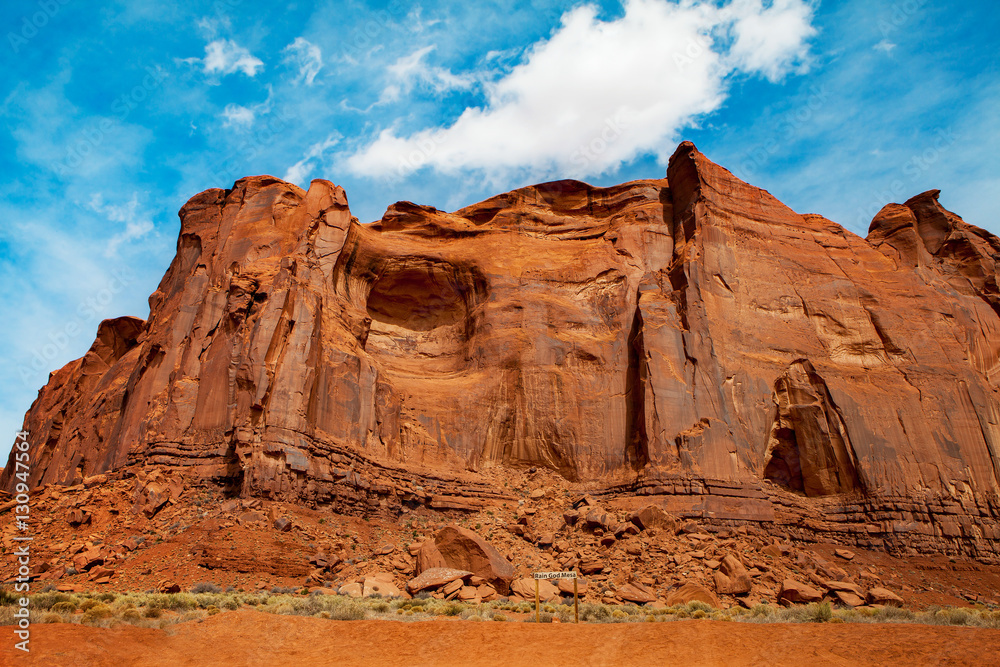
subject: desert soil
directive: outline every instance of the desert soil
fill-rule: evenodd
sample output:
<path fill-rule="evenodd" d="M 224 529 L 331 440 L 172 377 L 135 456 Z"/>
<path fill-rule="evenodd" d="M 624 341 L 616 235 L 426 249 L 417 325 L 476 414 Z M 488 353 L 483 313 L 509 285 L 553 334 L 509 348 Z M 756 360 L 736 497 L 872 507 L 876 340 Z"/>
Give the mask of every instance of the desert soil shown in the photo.
<path fill-rule="evenodd" d="M 38 625 L 32 627 L 31 654 L 17 652 L 9 640 L 0 644 L 0 665 L 140 666 L 231 665 L 436 665 L 571 666 L 681 664 L 686 666 L 805 665 L 809 667 L 856 665 L 978 665 L 1000 665 L 1000 630 L 897 624 L 751 624 L 705 621 L 683 621 L 653 624 L 543 624 L 454 621 L 397 622 L 393 621 L 340 621 L 272 615 L 253 611 L 237 611 L 156 631 L 128 626 L 106 629 L 69 624 Z"/>

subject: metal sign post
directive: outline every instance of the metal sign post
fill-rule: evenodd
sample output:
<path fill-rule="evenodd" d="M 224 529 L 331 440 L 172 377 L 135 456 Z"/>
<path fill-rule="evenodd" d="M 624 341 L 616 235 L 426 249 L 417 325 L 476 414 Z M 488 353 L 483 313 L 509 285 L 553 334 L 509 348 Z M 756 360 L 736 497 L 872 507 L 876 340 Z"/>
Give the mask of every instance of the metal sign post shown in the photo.
<path fill-rule="evenodd" d="M 536 623 L 540 623 L 539 581 L 553 579 L 574 579 L 574 598 L 575 622 L 579 624 L 579 610 L 578 593 L 577 572 L 569 572 L 540 572 L 534 573 L 535 585 L 536 619 Z"/>

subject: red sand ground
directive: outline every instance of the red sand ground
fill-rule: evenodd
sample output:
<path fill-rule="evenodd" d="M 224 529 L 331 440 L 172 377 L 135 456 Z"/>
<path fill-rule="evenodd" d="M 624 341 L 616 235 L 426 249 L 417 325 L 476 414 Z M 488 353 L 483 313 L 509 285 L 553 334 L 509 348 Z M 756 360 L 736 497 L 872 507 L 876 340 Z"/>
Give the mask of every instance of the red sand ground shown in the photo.
<path fill-rule="evenodd" d="M 320 665 L 463 665 L 543 666 L 650 665 L 669 664 L 691 666 L 797 665 L 810 667 L 856 665 L 978 665 L 1000 665 L 1000 630 L 897 624 L 762 624 L 698 621 L 640 624 L 537 625 L 520 623 L 453 621 L 399 622 L 389 621 L 339 621 L 271 615 L 253 611 L 237 611 L 156 631 L 126 625 L 110 630 L 67 624 L 33 625 L 30 656 L 15 650 L 9 636 L 0 643 L 0 665 L 137 666 L 237 665 L 241 666 Z"/>

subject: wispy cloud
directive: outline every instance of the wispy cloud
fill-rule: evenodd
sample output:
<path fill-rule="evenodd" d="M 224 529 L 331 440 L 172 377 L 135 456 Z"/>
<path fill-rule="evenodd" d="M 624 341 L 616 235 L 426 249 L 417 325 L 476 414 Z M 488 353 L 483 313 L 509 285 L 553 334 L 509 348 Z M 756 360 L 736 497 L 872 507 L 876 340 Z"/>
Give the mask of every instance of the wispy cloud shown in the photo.
<path fill-rule="evenodd" d="M 289 182 L 304 185 L 312 170 L 320 159 L 340 142 L 343 137 L 338 131 L 327 136 L 324 140 L 309 147 L 302 159 L 287 169 L 283 179 Z"/>
<path fill-rule="evenodd" d="M 264 101 L 257 104 L 249 105 L 241 105 L 233 103 L 226 105 L 222 112 L 223 126 L 240 129 L 247 129 L 253 126 L 257 118 L 270 113 L 273 105 L 272 101 L 273 91 L 270 85 L 267 85 L 268 95 Z"/>
<path fill-rule="evenodd" d="M 193 64 L 200 64 L 206 74 L 216 74 L 227 75 L 240 72 L 249 77 L 255 77 L 264 67 L 263 61 L 256 57 L 246 48 L 229 39 L 217 39 L 205 45 L 205 58 L 189 58 L 184 61 Z"/>
<path fill-rule="evenodd" d="M 475 78 L 470 74 L 458 75 L 445 68 L 427 65 L 424 58 L 435 50 L 436 46 L 427 46 L 400 58 L 386 69 L 390 78 L 390 82 L 384 89 L 380 101 L 385 102 L 395 101 L 422 85 L 438 94 L 452 90 L 462 90 L 471 88 L 475 82 Z"/>
<path fill-rule="evenodd" d="M 711 2 L 666 3 L 659 0 L 626 0 L 624 15 L 614 21 L 599 21 L 597 8 L 587 4 L 566 13 L 558 30 L 548 39 L 536 43 L 517 67 L 495 81 L 486 83 L 487 105 L 468 107 L 454 123 L 401 136 L 391 127 L 382 130 L 374 142 L 349 156 L 349 167 L 366 176 L 404 175 L 424 166 L 449 173 L 464 169 L 480 169 L 495 175 L 519 169 L 533 175 L 554 172 L 575 177 L 604 173 L 643 153 L 666 154 L 678 130 L 722 105 L 731 73 L 759 74 L 776 81 L 787 72 L 804 66 L 808 38 L 815 32 L 810 25 L 811 5 L 801 0 L 776 0 L 766 9 L 759 0 L 737 0 L 721 7 Z M 382 94 L 391 100 L 413 88 L 416 82 L 428 83 L 437 90 L 471 85 L 473 79 L 426 66 L 423 59 L 434 47 L 426 47 L 399 60 L 389 69 L 397 80 Z"/>
<path fill-rule="evenodd" d="M 295 80 L 309 86 L 313 85 L 315 79 L 323 65 L 321 48 L 302 37 L 298 37 L 282 51 L 285 55 L 284 62 L 297 68 L 298 72 Z"/>
<path fill-rule="evenodd" d="M 873 47 L 875 50 L 879 50 L 884 52 L 887 54 L 891 53 L 897 46 L 896 44 L 884 39 L 879 42 Z"/>
<path fill-rule="evenodd" d="M 151 216 L 140 208 L 138 193 L 134 193 L 129 201 L 121 204 L 105 203 L 102 193 L 94 193 L 87 208 L 102 216 L 112 223 L 123 224 L 125 229 L 113 235 L 108 241 L 104 253 L 108 257 L 116 255 L 120 245 L 142 238 L 154 230 L 154 226 Z"/>

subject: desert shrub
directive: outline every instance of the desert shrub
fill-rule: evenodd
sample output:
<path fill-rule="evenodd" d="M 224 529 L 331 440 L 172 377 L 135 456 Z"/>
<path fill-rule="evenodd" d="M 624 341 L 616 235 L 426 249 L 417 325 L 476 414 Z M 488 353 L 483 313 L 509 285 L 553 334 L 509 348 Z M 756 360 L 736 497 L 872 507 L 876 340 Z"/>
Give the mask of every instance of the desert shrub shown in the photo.
<path fill-rule="evenodd" d="M 200 582 L 191 587 L 190 592 L 194 594 L 207 593 L 222 593 L 223 589 L 217 585 L 211 582 Z"/>
<path fill-rule="evenodd" d="M 465 609 L 465 605 L 459 603 L 451 602 L 438 609 L 439 615 L 442 615 L 452 617 L 460 615 Z"/>
<path fill-rule="evenodd" d="M 220 613 L 220 609 L 216 606 L 212 605 L 206 608 L 207 613 L 211 616 Z"/>
<path fill-rule="evenodd" d="M 59 623 L 63 622 L 62 616 L 58 613 L 49 611 L 51 612 L 47 612 L 41 616 L 41 623 Z"/>
<path fill-rule="evenodd" d="M 366 618 L 367 614 L 366 609 L 361 605 L 352 599 L 346 600 L 329 610 L 331 620 L 362 620 Z"/>
<path fill-rule="evenodd" d="M 582 620 L 589 622 L 605 622 L 611 619 L 611 614 L 607 607 L 603 605 L 586 603 L 580 606 L 580 615 Z"/>
<path fill-rule="evenodd" d="M 886 607 L 875 611 L 872 619 L 882 622 L 911 622 L 915 619 L 915 615 L 912 611 L 895 607 Z"/>
<path fill-rule="evenodd" d="M 68 600 L 66 601 L 60 601 L 53 604 L 50 609 L 54 612 L 61 613 L 74 613 L 77 607 L 74 602 Z"/>
<path fill-rule="evenodd" d="M 97 600 L 91 598 L 87 598 L 79 604 L 79 609 L 83 612 L 87 612 L 100 604 Z"/>
<path fill-rule="evenodd" d="M 152 607 L 148 607 L 144 613 L 144 616 L 149 619 L 156 619 L 161 617 L 163 612 L 160 607 L 150 606 Z"/>
<path fill-rule="evenodd" d="M 371 609 L 376 612 L 383 613 L 389 611 L 390 607 L 389 603 L 383 600 L 377 600 L 372 602 L 370 606 Z"/>
<path fill-rule="evenodd" d="M 272 608 L 267 610 L 271 613 L 282 615 L 290 615 L 294 614 L 295 610 L 292 604 L 286 603 L 281 603 L 276 605 Z"/>
<path fill-rule="evenodd" d="M 235 598 L 229 598 L 223 603 L 223 607 L 228 610 L 235 610 L 239 609 L 240 605 L 239 601 Z"/>
<path fill-rule="evenodd" d="M 704 602 L 698 600 L 694 600 L 687 603 L 687 607 L 689 612 L 693 613 L 697 611 L 710 612 L 713 610 L 712 606 Z"/>
<path fill-rule="evenodd" d="M 973 617 L 967 610 L 959 608 L 949 608 L 940 610 L 934 614 L 934 622 L 947 625 L 969 625 Z"/>
<path fill-rule="evenodd" d="M 104 592 L 95 596 L 98 601 L 110 603 L 110 602 L 114 602 L 117 596 L 116 593 L 110 592 Z"/>
<path fill-rule="evenodd" d="M 508 617 L 504 614 L 501 612 L 497 612 L 492 615 L 492 620 L 495 621 L 507 621 Z"/>
<path fill-rule="evenodd" d="M 130 608 L 123 610 L 120 617 L 124 621 L 131 623 L 135 623 L 141 620 L 143 617 L 139 610 L 135 608 Z"/>
<path fill-rule="evenodd" d="M 82 622 L 87 623 L 93 623 L 93 622 L 107 619 L 113 617 L 113 610 L 107 604 L 99 603 L 85 611 L 82 618 Z"/>
<path fill-rule="evenodd" d="M 18 605 L 20 596 L 13 592 L 5 589 L 0 589 L 0 606 L 7 606 Z"/>
<path fill-rule="evenodd" d="M 54 592 L 48 592 L 35 595 L 31 597 L 31 606 L 36 609 L 41 610 L 49 610 L 56 604 L 70 601 L 71 597 L 64 593 Z"/>
<path fill-rule="evenodd" d="M 813 603 L 807 606 L 808 620 L 814 622 L 828 622 L 832 617 L 832 609 L 829 601 L 819 603 Z"/>
<path fill-rule="evenodd" d="M 629 618 L 629 614 L 623 610 L 615 609 L 610 614 L 612 620 L 617 621 L 621 621 Z"/>

